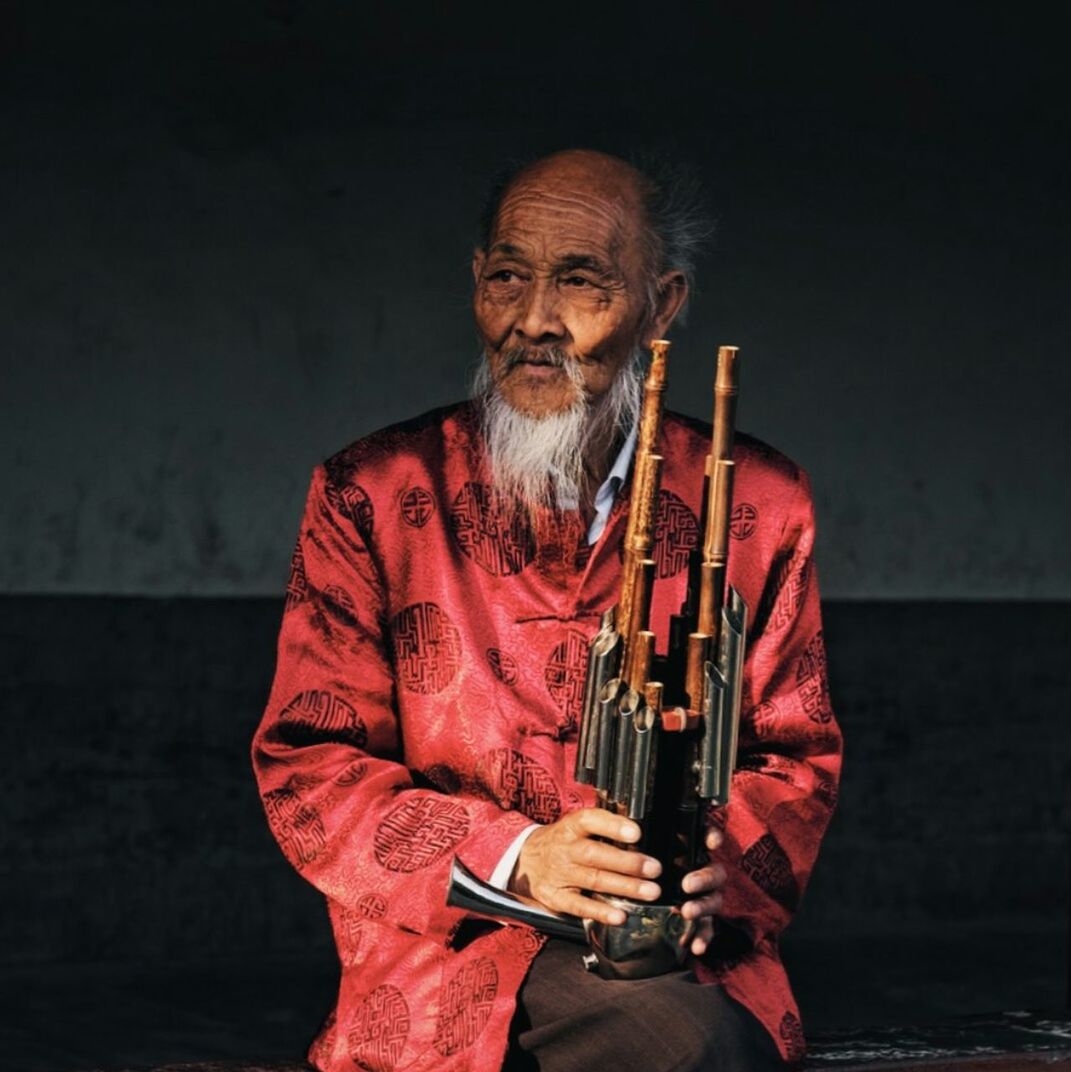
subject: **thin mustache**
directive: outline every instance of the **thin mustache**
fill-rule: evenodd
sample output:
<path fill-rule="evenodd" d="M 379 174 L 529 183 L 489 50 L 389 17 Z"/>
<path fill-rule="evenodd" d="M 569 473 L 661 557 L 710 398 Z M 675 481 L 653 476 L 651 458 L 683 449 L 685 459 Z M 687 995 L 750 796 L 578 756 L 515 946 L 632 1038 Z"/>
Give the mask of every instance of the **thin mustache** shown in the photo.
<path fill-rule="evenodd" d="M 584 355 L 576 354 L 571 356 L 559 347 L 545 348 L 514 347 L 502 353 L 504 372 L 508 373 L 520 364 L 532 362 L 551 366 L 557 368 L 578 368 L 598 363 L 598 359 L 592 359 Z"/>
<path fill-rule="evenodd" d="M 564 368 L 568 359 L 564 352 L 556 348 L 542 349 L 516 347 L 506 351 L 503 355 L 506 371 L 511 371 L 520 364 L 532 362 L 544 364 L 557 368 Z"/>

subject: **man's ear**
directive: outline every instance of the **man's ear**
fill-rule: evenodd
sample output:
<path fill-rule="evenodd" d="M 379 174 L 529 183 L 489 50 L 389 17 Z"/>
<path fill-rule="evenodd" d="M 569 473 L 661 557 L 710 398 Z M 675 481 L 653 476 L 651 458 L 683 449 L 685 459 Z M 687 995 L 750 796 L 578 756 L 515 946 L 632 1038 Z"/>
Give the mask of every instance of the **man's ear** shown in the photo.
<path fill-rule="evenodd" d="M 472 269 L 474 284 L 478 286 L 486 258 L 485 252 L 481 249 L 476 249 L 473 254 L 472 263 Z"/>
<path fill-rule="evenodd" d="M 655 310 L 652 319 L 653 338 L 664 338 L 673 322 L 686 302 L 689 291 L 688 280 L 681 271 L 670 271 L 660 277 L 657 284 Z"/>

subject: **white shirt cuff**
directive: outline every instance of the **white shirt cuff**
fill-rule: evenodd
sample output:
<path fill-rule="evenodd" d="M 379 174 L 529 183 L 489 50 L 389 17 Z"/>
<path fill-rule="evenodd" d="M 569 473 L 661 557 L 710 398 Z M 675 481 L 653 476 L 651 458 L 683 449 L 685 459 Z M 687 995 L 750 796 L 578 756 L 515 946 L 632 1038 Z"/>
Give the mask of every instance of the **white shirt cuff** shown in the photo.
<path fill-rule="evenodd" d="M 489 879 L 489 884 L 502 891 L 506 891 L 515 865 L 521 850 L 528 837 L 538 828 L 538 824 L 532 824 L 520 833 L 509 846 L 496 866 Z"/>

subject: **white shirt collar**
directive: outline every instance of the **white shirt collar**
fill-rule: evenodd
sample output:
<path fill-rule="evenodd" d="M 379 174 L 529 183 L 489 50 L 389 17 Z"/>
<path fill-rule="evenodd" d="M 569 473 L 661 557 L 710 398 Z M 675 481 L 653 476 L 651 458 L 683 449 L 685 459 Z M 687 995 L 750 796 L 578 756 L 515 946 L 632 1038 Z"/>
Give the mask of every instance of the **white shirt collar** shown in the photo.
<path fill-rule="evenodd" d="M 634 425 L 621 447 L 607 477 L 596 492 L 594 503 L 595 513 L 587 534 L 588 543 L 593 544 L 598 540 L 606 526 L 615 497 L 626 479 L 634 452 L 638 433 L 638 425 Z"/>

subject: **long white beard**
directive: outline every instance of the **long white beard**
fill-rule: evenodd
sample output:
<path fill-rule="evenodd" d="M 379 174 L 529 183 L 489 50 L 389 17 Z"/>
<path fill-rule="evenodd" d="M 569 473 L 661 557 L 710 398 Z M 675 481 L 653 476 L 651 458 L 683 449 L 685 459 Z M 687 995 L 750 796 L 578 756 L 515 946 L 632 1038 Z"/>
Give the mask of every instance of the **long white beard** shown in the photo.
<path fill-rule="evenodd" d="M 485 355 L 474 377 L 473 395 L 481 404 L 482 428 L 494 485 L 499 492 L 529 509 L 536 507 L 576 508 L 585 485 L 585 463 L 594 444 L 604 448 L 627 435 L 637 422 L 642 399 L 642 353 L 638 348 L 602 396 L 590 401 L 585 390 L 581 370 L 575 361 L 562 355 L 562 365 L 575 387 L 574 401 L 566 410 L 537 417 L 518 411 L 503 398 L 493 378 Z"/>

